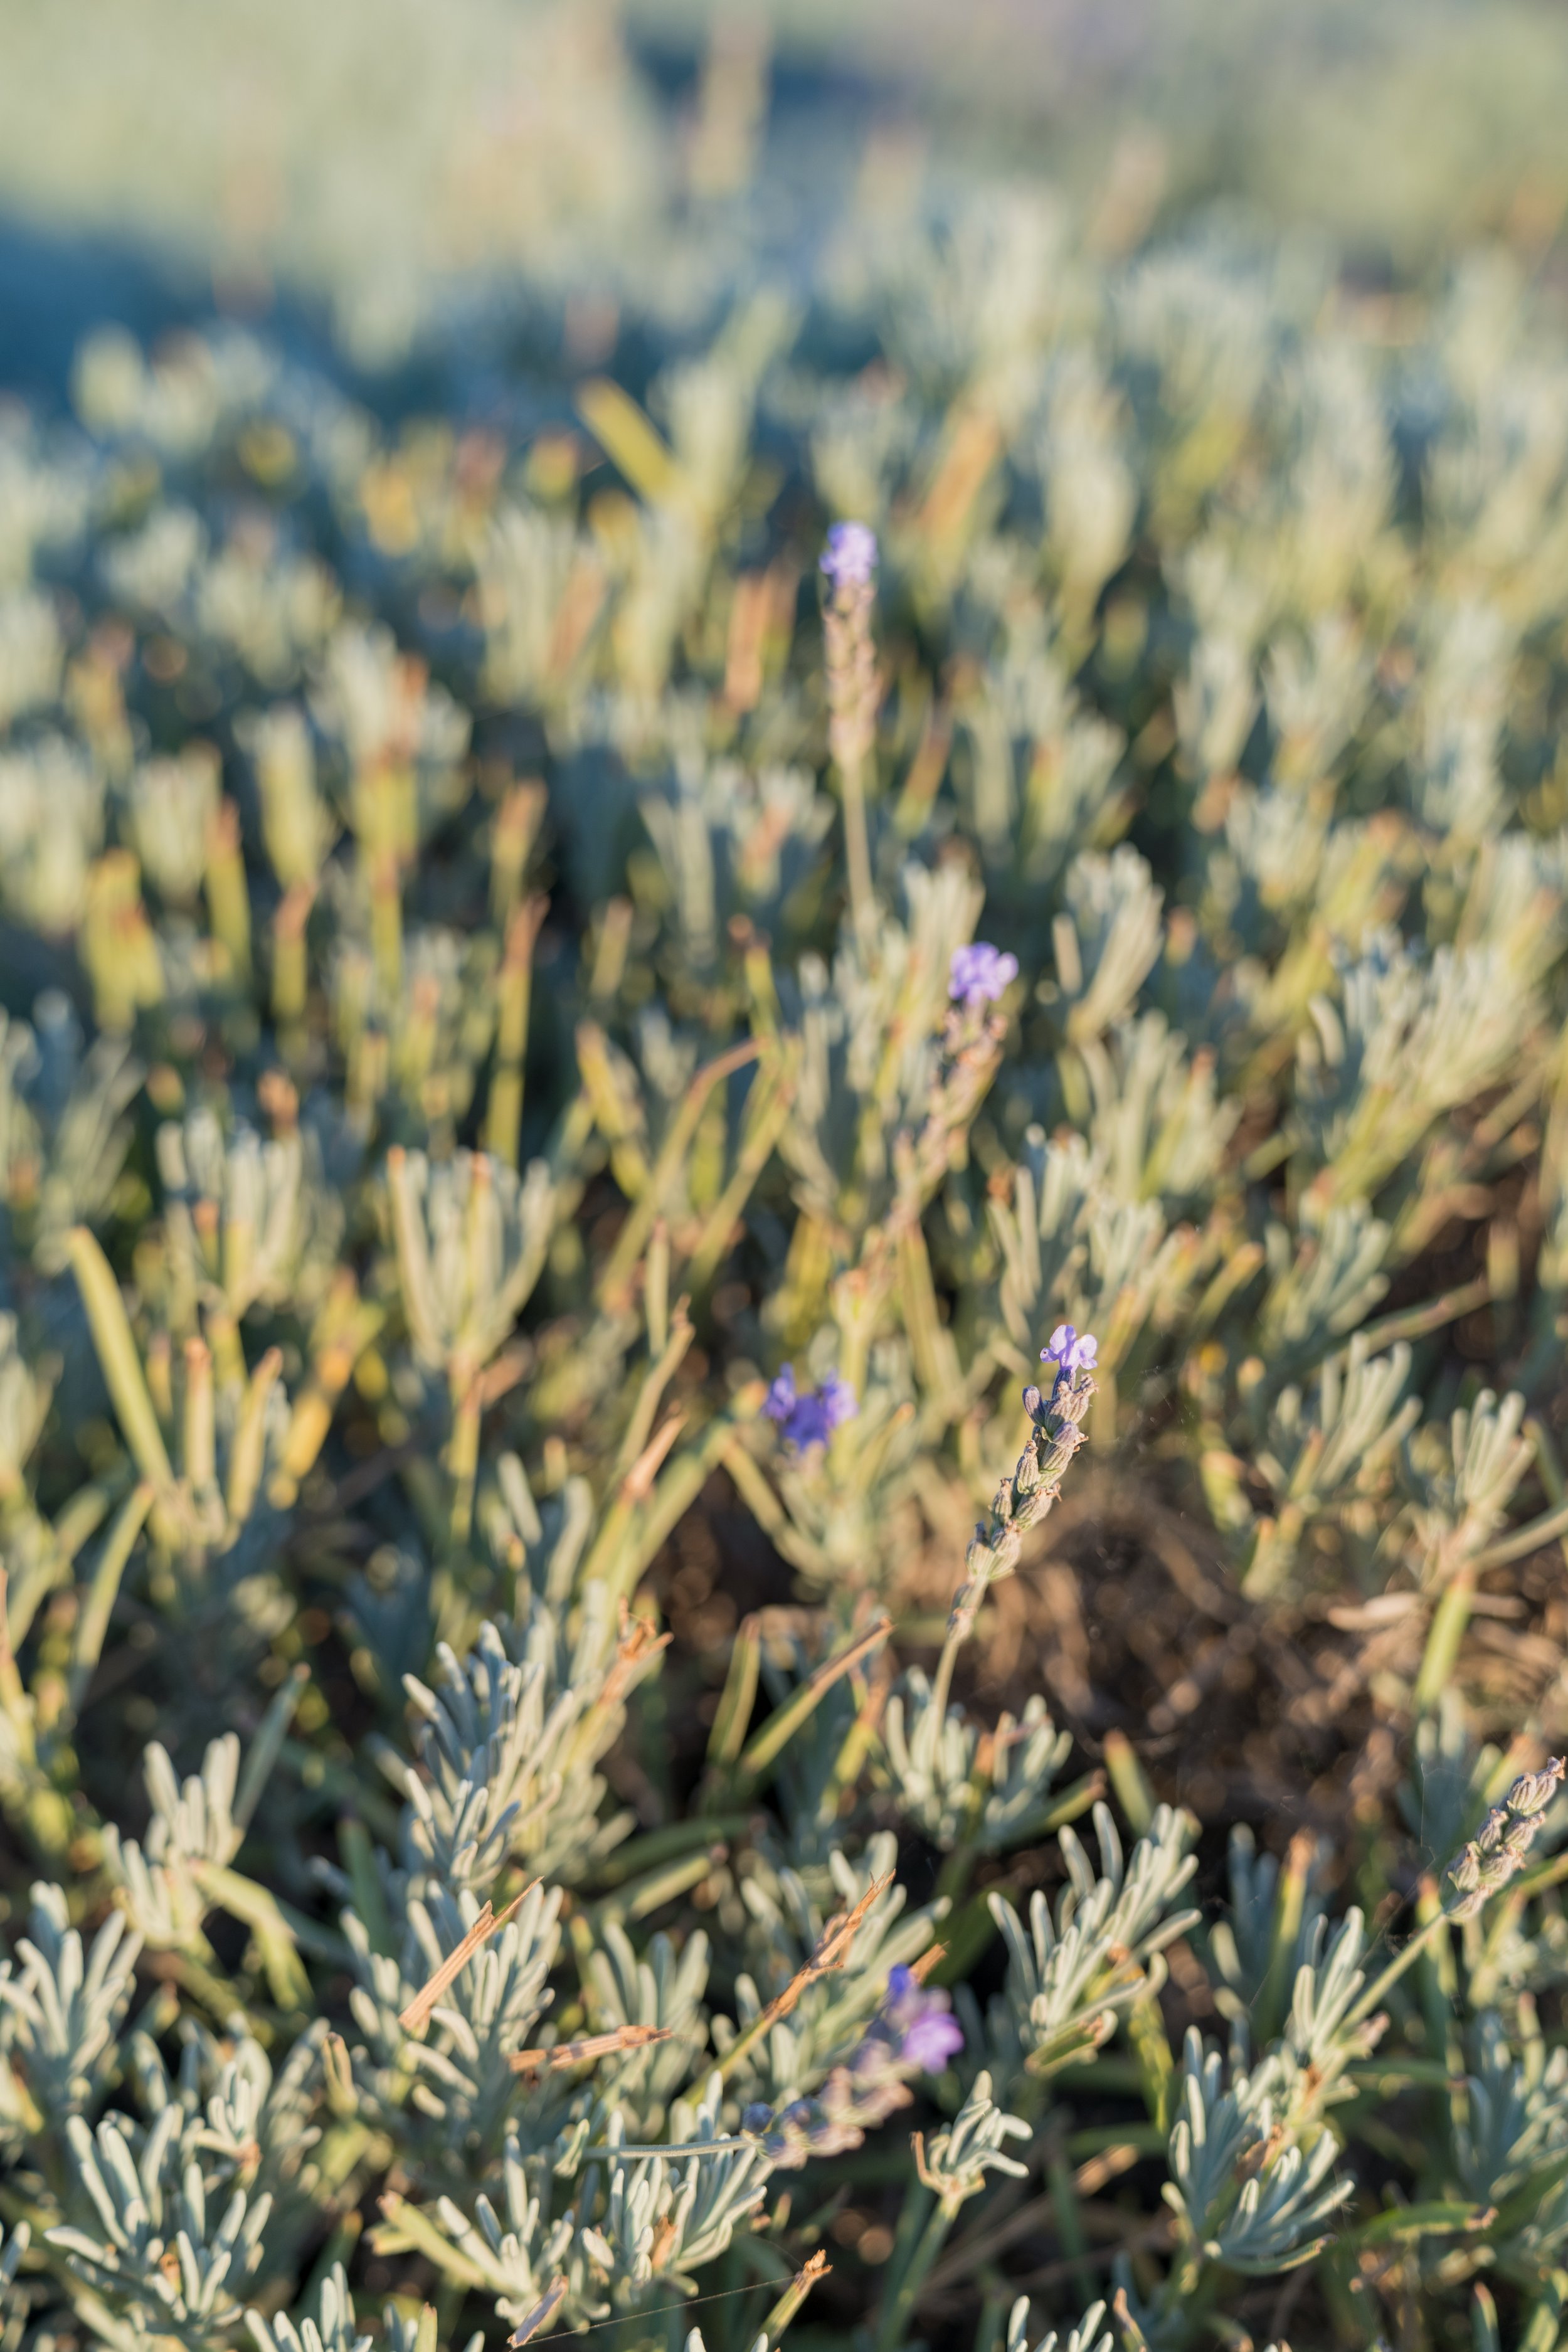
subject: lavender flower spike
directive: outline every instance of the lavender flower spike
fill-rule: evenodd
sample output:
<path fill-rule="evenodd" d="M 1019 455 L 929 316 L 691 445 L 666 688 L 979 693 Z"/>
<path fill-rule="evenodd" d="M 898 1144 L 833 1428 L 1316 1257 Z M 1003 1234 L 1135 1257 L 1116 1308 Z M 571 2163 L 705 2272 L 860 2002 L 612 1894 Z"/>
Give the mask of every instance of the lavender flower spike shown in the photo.
<path fill-rule="evenodd" d="M 1058 1376 L 1068 1376 L 1079 1370 L 1092 1370 L 1098 1363 L 1098 1341 L 1094 1335 L 1086 1332 L 1080 1336 L 1072 1325 L 1061 1325 L 1055 1329 L 1046 1349 L 1041 1351 L 1041 1361 L 1057 1365 Z"/>
<path fill-rule="evenodd" d="M 947 1995 L 940 1990 L 926 1991 L 909 1967 L 900 1964 L 891 1969 L 882 2017 L 898 2036 L 902 2062 L 928 2074 L 940 2074 L 963 2048 L 964 2038 L 962 2027 L 952 2013 Z"/>
<path fill-rule="evenodd" d="M 833 2068 L 815 2095 L 794 2100 L 774 2116 L 760 2103 L 744 2110 L 742 2128 L 759 2137 L 772 2164 L 782 2169 L 798 2168 L 811 2158 L 842 2153 L 860 2145 L 866 2134 L 912 2100 L 905 2077 L 914 2073 L 939 2074 L 963 2047 L 963 2035 L 944 1991 L 925 1989 L 907 1965 L 890 1970 L 885 2000 L 849 2057 Z"/>
<path fill-rule="evenodd" d="M 792 1365 L 785 1364 L 773 1382 L 763 1408 L 764 1414 L 779 1424 L 784 1442 L 801 1453 L 826 1444 L 834 1430 L 858 1414 L 858 1407 L 854 1390 L 836 1373 L 827 1375 L 819 1391 L 797 1391 Z"/>
<path fill-rule="evenodd" d="M 1468 1843 L 1444 1874 L 1454 1890 L 1446 1906 L 1448 1916 L 1463 1920 L 1477 1916 L 1490 1895 L 1501 1889 L 1520 1870 L 1568 1773 L 1568 1764 L 1563 1758 L 1552 1758 L 1542 1770 L 1517 1778 L 1500 1803 L 1491 1808 L 1475 1838 Z"/>
<path fill-rule="evenodd" d="M 983 1003 L 996 1002 L 1016 977 L 1019 968 L 1016 957 L 986 942 L 977 941 L 957 948 L 951 958 L 949 996 L 971 1010 L 977 1010 Z"/>
<path fill-rule="evenodd" d="M 837 593 L 868 588 L 874 580 L 879 560 L 878 539 L 870 528 L 862 523 L 852 521 L 837 524 L 830 528 L 819 568 Z"/>

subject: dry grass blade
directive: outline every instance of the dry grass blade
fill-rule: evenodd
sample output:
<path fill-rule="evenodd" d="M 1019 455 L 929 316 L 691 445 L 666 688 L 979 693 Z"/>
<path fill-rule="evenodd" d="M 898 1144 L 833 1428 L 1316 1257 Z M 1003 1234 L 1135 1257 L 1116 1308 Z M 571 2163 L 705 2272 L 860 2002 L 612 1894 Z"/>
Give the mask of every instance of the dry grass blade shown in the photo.
<path fill-rule="evenodd" d="M 509 2347 L 519 2347 L 531 2341 L 556 2313 L 567 2293 L 568 2281 L 563 2276 L 553 2281 L 546 2294 L 525 2316 L 507 2340 Z"/>
<path fill-rule="evenodd" d="M 9 1636 L 7 1612 L 8 1590 L 8 1570 L 0 1564 L 0 1670 L 16 1671 Z"/>
<path fill-rule="evenodd" d="M 678 1410 L 670 1414 L 627 1474 L 620 1492 L 629 1504 L 647 1501 L 659 1469 L 683 1428 L 687 1417 L 684 1412 Z"/>
<path fill-rule="evenodd" d="M 601 2034 L 547 2048 L 534 2048 L 510 2053 L 508 2063 L 514 2072 L 522 2073 L 544 2068 L 560 2069 L 618 2053 L 641 2049 L 672 2038 L 673 2029 L 630 2023 Z"/>
<path fill-rule="evenodd" d="M 606 1711 L 619 1703 L 640 1666 L 668 1647 L 674 1636 L 668 1632 L 658 1635 L 648 1618 L 632 1616 L 623 1597 L 620 1606 L 620 1628 L 616 1659 L 609 1671 L 599 1704 Z"/>
<path fill-rule="evenodd" d="M 783 2018 L 790 2014 L 809 1985 L 824 1975 L 844 1967 L 857 1933 L 871 1907 L 892 1882 L 891 1872 L 872 1882 L 850 1911 L 829 1919 L 810 1958 L 724 2053 L 718 2072 L 727 2080 L 743 2056 Z"/>
<path fill-rule="evenodd" d="M 766 2320 L 754 2352 L 772 2352 L 812 2289 L 830 2270 L 825 2251 L 817 2248 L 795 2274 Z"/>
<path fill-rule="evenodd" d="M 867 1915 L 892 1882 L 891 1872 L 873 1881 L 850 1910 L 829 1920 L 805 1973 L 807 1979 L 844 1965 L 855 1937 Z"/>
<path fill-rule="evenodd" d="M 413 2033 L 425 2026 L 438 2001 L 478 1950 L 514 1916 L 530 1888 L 524 1887 L 501 1914 L 496 1915 L 488 1900 L 476 1922 L 400 2015 L 399 2023 L 405 2032 Z"/>
<path fill-rule="evenodd" d="M 826 1692 L 890 1636 L 891 1619 L 884 1612 L 863 1633 L 820 1664 L 802 1685 L 773 1711 L 743 1750 L 739 1763 L 742 1773 L 754 1778 L 769 1766 Z"/>

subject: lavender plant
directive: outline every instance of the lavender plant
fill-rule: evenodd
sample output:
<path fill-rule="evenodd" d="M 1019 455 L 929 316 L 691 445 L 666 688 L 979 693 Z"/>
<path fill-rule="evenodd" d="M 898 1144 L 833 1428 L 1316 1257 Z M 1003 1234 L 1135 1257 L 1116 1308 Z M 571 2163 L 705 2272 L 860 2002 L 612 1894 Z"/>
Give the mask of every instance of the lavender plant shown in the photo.
<path fill-rule="evenodd" d="M 146 355 L 121 334 L 83 351 L 69 434 L 5 426 L 0 478 L 0 2352 L 426 2352 L 601 2333 L 631 2347 L 832 2344 L 1176 2352 L 1206 2342 L 1555 2344 L 1568 2287 L 1562 1415 L 1568 897 L 1560 734 L 1568 514 L 1550 291 L 1506 291 L 1517 373 L 1489 365 L 1463 274 L 1385 333 L 1216 235 L 1120 250 L 1016 190 L 883 219 L 801 304 L 764 290 L 698 333 L 705 295 L 653 268 L 637 319 L 653 370 L 534 333 L 527 429 L 384 415 L 232 329 Z M 845 374 L 845 316 L 877 362 Z"/>

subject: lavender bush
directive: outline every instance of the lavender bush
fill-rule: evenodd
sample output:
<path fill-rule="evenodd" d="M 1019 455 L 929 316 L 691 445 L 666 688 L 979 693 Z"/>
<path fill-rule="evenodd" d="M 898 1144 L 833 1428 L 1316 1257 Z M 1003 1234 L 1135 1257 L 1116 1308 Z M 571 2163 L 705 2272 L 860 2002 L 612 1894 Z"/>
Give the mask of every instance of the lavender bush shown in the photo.
<path fill-rule="evenodd" d="M 0 428 L 0 2346 L 4 2352 L 426 2352 L 587 2333 L 631 2347 L 821 2345 L 1179 2352 L 1204 2342 L 1554 2347 L 1568 2320 L 1568 2066 L 1562 1358 L 1568 1296 L 1568 778 L 1560 748 L 1568 604 L 1568 368 L 1549 299 L 1495 253 L 1387 317 L 1218 234 L 1080 241 L 1044 196 L 1008 188 L 868 226 L 802 305 L 765 289 L 697 331 L 649 284 L 651 378 L 581 364 L 542 281 L 528 430 L 371 414 L 263 340 L 226 329 L 148 352 L 117 331 L 81 350 L 69 425 L 16 409 Z"/>

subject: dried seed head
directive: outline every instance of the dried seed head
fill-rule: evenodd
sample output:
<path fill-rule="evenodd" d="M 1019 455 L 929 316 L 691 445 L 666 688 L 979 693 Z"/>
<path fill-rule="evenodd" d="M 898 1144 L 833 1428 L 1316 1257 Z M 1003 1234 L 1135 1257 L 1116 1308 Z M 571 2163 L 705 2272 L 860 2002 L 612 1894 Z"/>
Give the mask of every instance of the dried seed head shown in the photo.
<path fill-rule="evenodd" d="M 1491 1895 L 1506 1885 L 1521 1868 L 1568 1769 L 1568 1759 L 1554 1758 L 1540 1771 L 1517 1779 L 1501 1803 L 1491 1809 L 1476 1837 L 1468 1843 L 1445 1873 L 1458 1899 L 1449 1905 L 1449 1916 L 1461 1919 L 1475 1916 Z"/>

